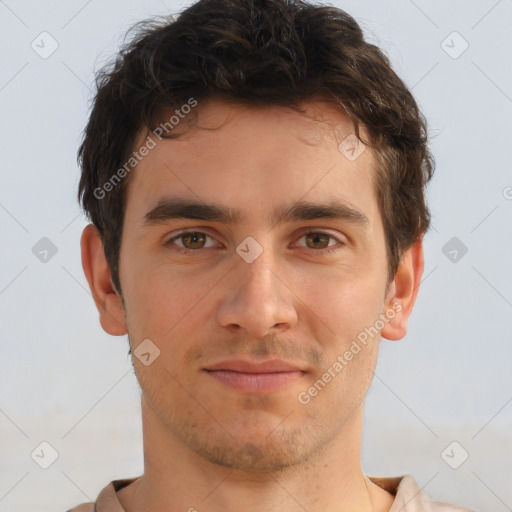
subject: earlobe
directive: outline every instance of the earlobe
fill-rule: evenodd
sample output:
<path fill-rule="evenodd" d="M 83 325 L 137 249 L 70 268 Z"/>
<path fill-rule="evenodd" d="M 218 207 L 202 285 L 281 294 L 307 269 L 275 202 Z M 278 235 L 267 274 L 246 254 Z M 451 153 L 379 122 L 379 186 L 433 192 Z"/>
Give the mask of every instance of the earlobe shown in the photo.
<path fill-rule="evenodd" d="M 91 290 L 91 292 L 100 316 L 100 323 L 102 327 L 107 333 L 117 336 L 123 335 L 127 333 L 126 322 L 122 301 L 113 284 L 111 276 L 111 272 L 104 253 L 104 249 L 100 234 L 95 226 L 89 224 L 84 228 L 81 238 L 81 253 L 83 269 Z"/>
<path fill-rule="evenodd" d="M 422 239 L 420 239 L 410 248 L 403 253 L 402 258 L 394 279 L 390 286 L 386 297 L 384 313 L 389 320 L 383 328 L 381 332 L 381 336 L 389 340 L 400 340 L 406 335 L 409 316 L 411 315 L 418 293 L 424 266 Z"/>

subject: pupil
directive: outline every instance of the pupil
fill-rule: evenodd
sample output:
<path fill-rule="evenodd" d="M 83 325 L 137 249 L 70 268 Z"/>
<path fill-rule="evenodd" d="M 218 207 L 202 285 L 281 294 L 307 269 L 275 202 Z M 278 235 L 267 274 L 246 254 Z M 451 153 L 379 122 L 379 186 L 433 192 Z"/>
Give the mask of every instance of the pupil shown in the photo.
<path fill-rule="evenodd" d="M 327 237 L 325 235 L 319 234 L 313 234 L 308 236 L 310 241 L 313 241 L 314 244 L 320 243 L 323 246 L 320 248 L 325 248 L 326 246 L 325 242 L 326 242 L 327 241 Z M 322 244 L 321 238 L 322 240 L 323 238 L 324 243 Z M 320 238 L 320 242 L 319 241 Z"/>
<path fill-rule="evenodd" d="M 198 240 L 200 245 L 200 240 L 202 237 L 200 233 L 190 233 L 192 234 L 185 235 L 185 237 L 187 241 L 187 243 L 191 243 L 192 245 L 196 245 L 198 242 Z"/>

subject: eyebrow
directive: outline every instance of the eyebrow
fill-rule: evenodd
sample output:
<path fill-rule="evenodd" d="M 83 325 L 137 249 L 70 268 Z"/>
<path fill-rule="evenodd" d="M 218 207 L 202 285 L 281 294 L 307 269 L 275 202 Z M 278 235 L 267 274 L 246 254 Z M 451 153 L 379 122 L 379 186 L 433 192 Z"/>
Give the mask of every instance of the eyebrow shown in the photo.
<path fill-rule="evenodd" d="M 242 211 L 212 203 L 206 203 L 192 199 L 176 198 L 166 198 L 161 200 L 143 216 L 143 226 L 150 226 L 163 223 L 169 220 L 176 219 L 192 219 L 218 222 L 226 224 L 237 224 L 243 220 Z M 288 206 L 282 206 L 273 210 L 269 218 L 273 225 L 291 222 L 326 219 L 342 220 L 364 228 L 369 226 L 369 219 L 363 212 L 351 205 L 337 201 L 332 201 L 326 204 L 300 201 Z"/>

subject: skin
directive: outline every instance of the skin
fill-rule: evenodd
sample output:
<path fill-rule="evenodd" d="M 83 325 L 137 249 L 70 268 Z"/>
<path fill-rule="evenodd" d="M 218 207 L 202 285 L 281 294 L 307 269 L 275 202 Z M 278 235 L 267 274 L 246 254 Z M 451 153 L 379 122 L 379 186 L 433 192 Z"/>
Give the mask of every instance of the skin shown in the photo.
<path fill-rule="evenodd" d="M 117 493 L 126 511 L 259 511 L 388 511 L 394 498 L 364 475 L 360 464 L 364 400 L 376 366 L 380 337 L 397 341 L 405 335 L 423 271 L 423 252 L 421 240 L 403 254 L 402 263 L 388 287 L 385 236 L 376 193 L 374 152 L 368 147 L 352 162 L 337 149 L 339 144 L 354 128 L 334 104 L 311 101 L 305 104 L 308 116 L 277 107 L 256 109 L 210 100 L 197 106 L 200 126 L 216 130 L 194 130 L 181 139 L 159 141 L 130 176 L 119 266 L 123 300 L 114 289 L 99 234 L 91 224 L 84 229 L 81 242 L 83 266 L 105 331 L 113 335 L 128 334 L 132 353 L 144 339 L 150 339 L 161 353 L 148 367 L 133 356 L 134 367 L 141 387 L 145 472 L 133 483 Z M 249 393 L 226 386 L 203 369 L 208 365 L 236 357 L 258 362 L 274 358 L 293 363 L 304 371 L 300 378 L 273 392 Z M 147 226 L 143 216 L 165 197 L 192 199 L 239 209 L 242 219 L 236 224 L 190 219 L 170 219 Z M 268 215 L 276 207 L 287 207 L 297 201 L 324 203 L 337 200 L 362 212 L 369 219 L 366 226 L 343 219 L 303 220 L 274 224 Z M 401 309 L 306 406 L 298 401 L 299 393 L 309 389 L 350 346 L 356 336 L 399 302 Z M 244 260 L 235 250 L 250 235 L 264 250 L 251 264 Z M 185 228 L 211 236 L 198 239 L 172 238 Z M 310 229 L 336 238 L 306 236 Z M 179 253 L 175 247 L 191 249 L 188 254 Z"/>

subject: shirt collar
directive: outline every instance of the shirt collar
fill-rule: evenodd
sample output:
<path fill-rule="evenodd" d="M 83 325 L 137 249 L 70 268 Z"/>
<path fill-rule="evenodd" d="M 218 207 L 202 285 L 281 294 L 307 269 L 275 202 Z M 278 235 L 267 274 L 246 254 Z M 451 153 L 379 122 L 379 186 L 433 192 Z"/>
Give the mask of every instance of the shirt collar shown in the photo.
<path fill-rule="evenodd" d="M 370 480 L 378 486 L 394 495 L 395 499 L 389 511 L 390 512 L 460 512 L 468 510 L 463 508 L 432 501 L 418 486 L 412 475 L 407 474 L 405 475 L 390 477 L 381 477 L 369 476 Z M 125 512 L 117 498 L 116 492 L 122 488 L 134 482 L 138 477 L 129 478 L 112 481 L 101 491 L 96 502 L 96 510 L 103 512 Z"/>

